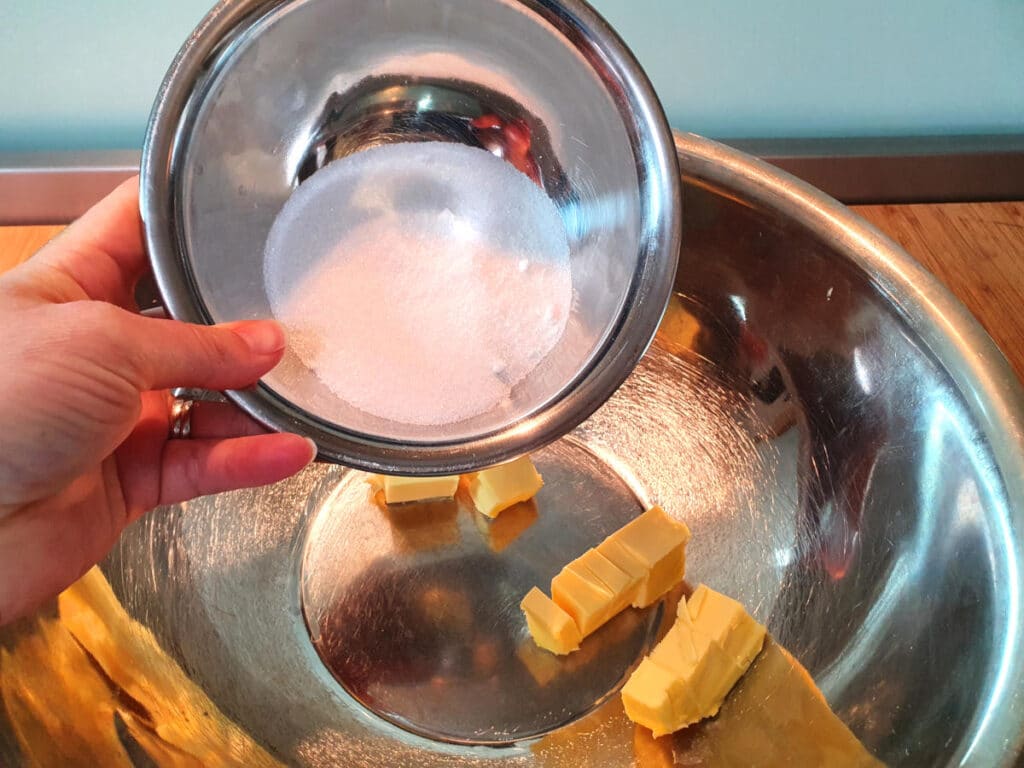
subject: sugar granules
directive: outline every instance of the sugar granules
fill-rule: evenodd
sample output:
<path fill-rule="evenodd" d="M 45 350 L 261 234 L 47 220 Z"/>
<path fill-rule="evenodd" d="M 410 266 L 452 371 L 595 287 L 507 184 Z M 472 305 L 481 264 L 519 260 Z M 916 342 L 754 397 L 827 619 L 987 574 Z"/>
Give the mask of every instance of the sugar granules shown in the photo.
<path fill-rule="evenodd" d="M 425 142 L 384 145 L 335 161 L 300 185 L 275 220 L 267 242 L 263 274 L 272 311 L 287 329 L 292 350 L 339 398 L 373 416 L 413 425 L 450 425 L 487 412 L 508 398 L 512 390 L 552 351 L 564 334 L 573 298 L 566 230 L 556 207 L 527 177 L 502 160 L 480 149 L 447 143 Z"/>

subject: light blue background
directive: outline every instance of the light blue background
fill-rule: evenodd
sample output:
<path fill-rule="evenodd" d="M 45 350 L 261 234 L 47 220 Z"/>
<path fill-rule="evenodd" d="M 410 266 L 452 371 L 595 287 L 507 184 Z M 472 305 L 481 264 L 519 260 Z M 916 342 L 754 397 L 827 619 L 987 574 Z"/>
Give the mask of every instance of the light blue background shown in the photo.
<path fill-rule="evenodd" d="M 861 136 L 1024 131 L 1024 0 L 596 0 L 595 4 L 619 30 L 649 72 L 674 126 L 722 138 L 756 137 Z M 0 0 L 0 150 L 138 148 L 152 99 L 171 57 L 213 0 Z"/>

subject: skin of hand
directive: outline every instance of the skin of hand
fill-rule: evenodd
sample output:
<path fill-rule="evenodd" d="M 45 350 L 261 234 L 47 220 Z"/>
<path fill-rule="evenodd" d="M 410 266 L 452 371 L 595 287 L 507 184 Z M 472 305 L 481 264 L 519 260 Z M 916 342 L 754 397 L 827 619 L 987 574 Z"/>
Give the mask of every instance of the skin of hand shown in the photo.
<path fill-rule="evenodd" d="M 270 321 L 248 321 L 211 327 L 144 317 L 135 311 L 134 284 L 148 267 L 143 244 L 136 178 L 124 183 L 28 261 L 0 277 L 0 591 L 0 625 L 27 614 L 69 585 L 109 552 L 123 529 L 150 508 L 217 492 L 272 483 L 293 475 L 315 459 L 313 442 L 292 434 L 268 434 L 231 405 L 202 402 L 193 409 L 191 439 L 170 441 L 169 388 L 241 389 L 253 384 L 281 360 L 286 342 L 281 327 Z"/>

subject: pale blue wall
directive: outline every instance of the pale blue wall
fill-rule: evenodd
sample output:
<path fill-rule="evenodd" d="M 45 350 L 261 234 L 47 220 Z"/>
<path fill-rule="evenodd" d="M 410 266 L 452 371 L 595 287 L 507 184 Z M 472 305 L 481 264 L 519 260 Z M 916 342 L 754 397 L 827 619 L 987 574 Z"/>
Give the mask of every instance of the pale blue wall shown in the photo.
<path fill-rule="evenodd" d="M 1024 132 L 1024 0 L 597 0 L 596 4 L 632 46 L 652 76 L 673 125 L 719 137 L 821 136 L 983 132 Z M 138 147 L 152 97 L 173 53 L 213 0 L 0 0 L 0 150 Z"/>

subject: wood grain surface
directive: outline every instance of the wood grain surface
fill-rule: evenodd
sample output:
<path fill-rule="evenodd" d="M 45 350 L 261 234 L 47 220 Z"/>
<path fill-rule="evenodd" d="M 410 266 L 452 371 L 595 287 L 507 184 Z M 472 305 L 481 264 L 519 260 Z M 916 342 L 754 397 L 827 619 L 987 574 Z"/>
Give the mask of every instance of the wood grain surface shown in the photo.
<path fill-rule="evenodd" d="M 950 288 L 979 320 L 1007 357 L 1018 376 L 1024 380 L 1024 202 L 996 203 L 884 206 L 862 206 L 854 209 L 903 246 L 906 250 Z"/>
<path fill-rule="evenodd" d="M 879 206 L 862 206 L 854 209 L 898 242 L 951 289 L 975 315 L 1007 356 L 1019 377 L 1024 378 L 1024 202 L 997 203 Z M 0 273 L 26 259 L 61 230 L 60 226 L 0 227 Z"/>

